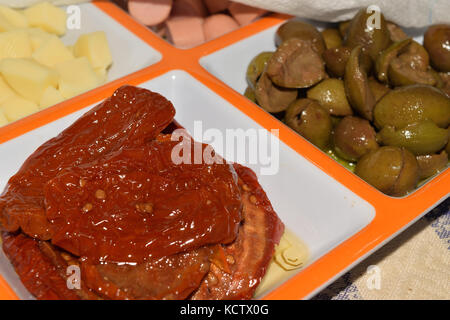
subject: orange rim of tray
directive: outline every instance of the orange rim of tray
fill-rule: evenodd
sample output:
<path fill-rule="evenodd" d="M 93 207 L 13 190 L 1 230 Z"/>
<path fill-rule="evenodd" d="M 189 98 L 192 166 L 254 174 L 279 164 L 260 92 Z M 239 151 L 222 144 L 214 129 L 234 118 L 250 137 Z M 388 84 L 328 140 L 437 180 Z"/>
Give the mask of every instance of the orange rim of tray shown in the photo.
<path fill-rule="evenodd" d="M 396 198 L 385 195 L 368 184 L 349 171 L 239 93 L 235 91 L 205 70 L 199 63 L 200 58 L 283 22 L 292 17 L 285 15 L 275 14 L 262 18 L 251 24 L 194 48 L 185 50 L 176 48 L 136 21 L 114 4 L 106 1 L 93 1 L 94 5 L 110 16 L 124 27 L 161 53 L 162 59 L 157 63 L 76 97 L 12 123 L 0 128 L 0 144 L 99 101 L 108 97 L 123 84 L 138 85 L 173 70 L 182 70 L 188 73 L 256 122 L 268 130 L 275 128 L 279 128 L 279 138 L 298 153 L 372 205 L 375 209 L 375 217 L 366 227 L 327 253 L 293 277 L 266 295 L 262 299 L 300 299 L 309 297 L 318 290 L 370 254 L 418 219 L 448 195 L 450 182 L 450 167 L 406 197 Z M 15 293 L 4 279 L 0 275 L 0 299 L 19 299 Z"/>

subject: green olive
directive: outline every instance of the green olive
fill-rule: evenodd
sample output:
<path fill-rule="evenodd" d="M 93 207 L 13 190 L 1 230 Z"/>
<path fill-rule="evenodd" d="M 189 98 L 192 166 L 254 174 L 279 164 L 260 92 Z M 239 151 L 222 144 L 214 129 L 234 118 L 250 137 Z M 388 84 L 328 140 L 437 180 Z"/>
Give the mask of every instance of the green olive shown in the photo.
<path fill-rule="evenodd" d="M 368 83 L 367 72 L 360 63 L 361 46 L 357 46 L 352 51 L 346 66 L 344 78 L 345 88 L 348 99 L 351 105 L 361 116 L 370 121 L 373 119 L 373 109 L 376 103 L 375 98 L 369 87 Z"/>
<path fill-rule="evenodd" d="M 338 48 L 334 48 L 325 50 L 322 56 L 326 64 L 327 70 L 332 76 L 340 78 L 344 77 L 346 65 L 351 53 L 351 49 L 347 47 L 340 47 Z M 360 62 L 366 71 L 370 70 L 372 66 L 372 61 L 370 57 L 365 53 L 361 53 L 360 57 L 361 61 Z"/>
<path fill-rule="evenodd" d="M 395 86 L 403 86 L 417 83 L 422 84 L 435 85 L 436 81 L 435 77 L 430 69 L 429 62 L 429 56 L 426 50 L 421 45 L 414 41 L 413 41 L 401 51 L 398 56 L 393 58 L 389 65 L 388 72 L 389 83 Z"/>
<path fill-rule="evenodd" d="M 355 161 L 357 160 L 367 153 L 378 148 L 378 144 L 376 141 L 376 133 L 374 129 L 367 120 L 359 118 L 360 117 L 347 116 L 340 121 L 338 125 L 334 128 L 333 141 L 335 151 L 338 156 L 349 161 Z"/>
<path fill-rule="evenodd" d="M 450 73 L 438 73 L 439 77 L 440 78 L 442 82 L 442 86 L 440 88 L 449 98 L 450 96 Z"/>
<path fill-rule="evenodd" d="M 323 61 L 320 55 L 312 49 L 310 43 L 296 38 L 291 38 L 282 43 L 277 50 L 267 62 L 266 72 L 271 79 L 276 85 L 287 88 L 305 88 L 311 86 L 325 78 L 326 75 Z"/>
<path fill-rule="evenodd" d="M 367 13 L 367 9 L 361 9 L 354 17 L 351 21 L 346 35 L 345 46 L 349 46 L 350 48 L 354 48 L 357 46 L 361 46 L 370 56 L 375 62 L 378 54 L 389 46 L 391 42 L 390 35 L 384 16 L 380 13 L 379 26 L 373 27 L 369 25 L 372 18 L 372 13 Z"/>
<path fill-rule="evenodd" d="M 331 118 L 326 109 L 323 108 L 317 101 L 309 99 L 300 99 L 293 102 L 286 111 L 285 118 L 285 123 L 312 143 L 321 149 L 325 149 L 329 144 L 331 134 L 332 126 Z"/>
<path fill-rule="evenodd" d="M 245 98 L 246 97 L 253 102 L 257 103 L 256 102 L 256 100 L 255 91 L 249 86 L 248 86 L 245 91 L 244 94 Z"/>
<path fill-rule="evenodd" d="M 368 83 L 370 90 L 374 96 L 377 102 L 383 97 L 390 91 L 390 88 L 386 85 L 382 84 L 372 77 L 368 79 Z"/>
<path fill-rule="evenodd" d="M 297 38 L 305 41 L 310 43 L 312 48 L 321 56 L 325 48 L 325 44 L 322 36 L 320 32 L 313 26 L 307 23 L 296 20 L 292 20 L 285 23 L 279 27 L 276 33 L 276 40 L 277 46 L 289 39 L 293 38 Z"/>
<path fill-rule="evenodd" d="M 424 36 L 424 45 L 426 49 L 430 55 L 431 61 L 433 66 L 437 69 L 444 72 L 450 72 L 450 24 L 440 24 L 438 25 L 434 25 L 429 27 Z"/>
<path fill-rule="evenodd" d="M 307 96 L 308 98 L 317 100 L 323 107 L 327 109 L 331 115 L 338 116 L 344 116 L 353 114 L 352 110 L 347 99 L 345 91 L 344 83 L 342 80 L 331 78 L 324 80 L 318 84 L 307 91 Z"/>
<path fill-rule="evenodd" d="M 419 167 L 420 179 L 425 179 L 430 177 L 436 174 L 446 168 L 448 163 L 448 155 L 446 151 L 442 151 L 442 152 L 438 154 L 422 155 L 416 157 Z"/>
<path fill-rule="evenodd" d="M 363 156 L 358 162 L 355 169 L 355 173 L 364 180 L 381 191 L 389 195 L 396 196 L 403 196 L 415 188 L 419 178 L 419 170 L 416 158 L 406 149 L 397 147 L 385 146 L 377 149 Z"/>
<path fill-rule="evenodd" d="M 429 72 L 434 78 L 435 82 L 434 86 L 437 88 L 442 89 L 440 90 L 444 91 L 445 83 L 443 77 L 436 71 L 432 68 L 430 66 L 429 71 Z"/>
<path fill-rule="evenodd" d="M 266 68 L 267 62 L 269 59 L 273 54 L 273 52 L 262 52 L 255 57 L 253 58 L 248 66 L 246 74 L 247 81 L 249 86 L 254 89 L 257 81 Z"/>
<path fill-rule="evenodd" d="M 434 121 L 440 128 L 446 128 L 450 123 L 450 99 L 440 90 L 431 86 L 421 85 L 412 85 L 410 86 L 400 87 L 390 91 L 376 104 L 374 111 L 374 121 L 377 128 L 381 128 L 387 125 L 393 126 L 397 129 L 402 128 L 411 123 L 418 122 L 427 119 Z"/>
<path fill-rule="evenodd" d="M 323 54 L 323 58 L 326 64 L 327 69 L 329 73 L 333 76 L 338 77 L 343 77 L 345 72 L 345 67 L 349 57 L 350 57 L 351 49 L 347 47 L 340 47 L 338 48 L 334 48 L 325 50 Z"/>
<path fill-rule="evenodd" d="M 255 95 L 257 103 L 265 110 L 269 112 L 274 113 L 280 112 L 285 110 L 297 97 L 298 92 L 294 89 L 281 88 L 272 83 L 267 73 L 263 73 L 256 84 Z"/>
<path fill-rule="evenodd" d="M 384 83 L 388 83 L 388 72 L 389 66 L 391 62 L 399 53 L 402 50 L 410 44 L 412 40 L 410 39 L 406 39 L 395 43 L 390 46 L 386 49 L 381 52 L 376 61 L 375 67 L 377 75 L 377 79 Z"/>
<path fill-rule="evenodd" d="M 340 22 L 338 26 L 339 31 L 342 38 L 345 38 L 349 28 L 350 24 L 351 21 L 349 20 L 341 22 Z"/>
<path fill-rule="evenodd" d="M 448 141 L 448 130 L 440 128 L 431 120 L 424 120 L 416 123 L 409 124 L 403 128 L 397 130 L 393 127 L 388 125 L 383 127 L 383 128 L 379 133 L 379 140 L 385 145 L 401 147 L 405 147 L 411 152 L 416 155 L 423 155 L 435 153 L 445 147 Z"/>
<path fill-rule="evenodd" d="M 389 31 L 391 41 L 394 42 L 396 42 L 404 40 L 408 38 L 408 36 L 399 26 L 394 23 L 390 22 L 387 22 L 387 27 Z"/>
<path fill-rule="evenodd" d="M 325 43 L 327 49 L 333 48 L 337 48 L 342 46 L 342 42 L 343 42 L 342 38 L 339 32 L 339 30 L 335 29 L 324 29 L 321 33 Z"/>
<path fill-rule="evenodd" d="M 330 115 L 332 124 L 332 127 L 335 128 L 340 122 L 343 118 L 342 117 Z"/>

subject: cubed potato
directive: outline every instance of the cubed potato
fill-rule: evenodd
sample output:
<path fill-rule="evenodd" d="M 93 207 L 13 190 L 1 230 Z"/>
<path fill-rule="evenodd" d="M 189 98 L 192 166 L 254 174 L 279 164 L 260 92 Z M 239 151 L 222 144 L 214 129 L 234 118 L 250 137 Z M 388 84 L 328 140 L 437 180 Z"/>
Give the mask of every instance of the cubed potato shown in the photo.
<path fill-rule="evenodd" d="M 51 38 L 52 34 L 49 33 L 39 28 L 29 28 L 27 29 L 26 29 L 30 39 L 33 52 L 34 52 L 40 48 L 43 44 Z"/>
<path fill-rule="evenodd" d="M 42 96 L 41 100 L 39 104 L 39 108 L 42 109 L 55 105 L 65 100 L 60 91 L 51 86 L 50 86 L 45 89 L 45 90 Z"/>
<path fill-rule="evenodd" d="M 39 103 L 45 90 L 48 86 L 52 86 L 56 88 L 58 84 L 58 76 L 57 72 L 30 59 L 3 59 L 0 63 L 0 71 L 7 83 L 18 93 L 22 96 L 32 101 L 36 104 Z"/>
<path fill-rule="evenodd" d="M 11 30 L 15 29 L 15 28 L 1 13 L 0 16 L 0 32 L 10 31 Z"/>
<path fill-rule="evenodd" d="M 107 78 L 108 74 L 107 70 L 104 68 L 95 68 L 94 70 L 97 75 L 102 83 L 103 83 L 107 82 Z"/>
<path fill-rule="evenodd" d="M 32 54 L 32 57 L 38 62 L 44 65 L 49 67 L 53 67 L 57 64 L 70 60 L 75 59 L 72 53 L 57 36 L 53 35 Z"/>
<path fill-rule="evenodd" d="M 0 5 L 0 14 L 14 27 L 20 28 L 24 28 L 28 27 L 28 21 L 24 14 L 21 12 L 17 10 L 10 8 L 6 6 Z"/>
<path fill-rule="evenodd" d="M 4 101 L 12 96 L 13 96 L 17 95 L 15 91 L 6 83 L 2 76 L 0 76 L 0 104 L 4 102 Z"/>
<path fill-rule="evenodd" d="M 88 59 L 85 57 L 81 57 L 58 64 L 55 67 L 59 74 L 59 90 L 65 99 L 67 99 L 75 96 L 92 89 L 100 85 L 101 81 L 90 64 Z"/>
<path fill-rule="evenodd" d="M 15 121 L 27 116 L 38 111 L 39 111 L 37 104 L 29 100 L 19 96 L 12 96 L 3 102 L 0 106 L 0 110 L 2 110 L 6 117 L 9 122 Z"/>
<path fill-rule="evenodd" d="M 3 126 L 9 123 L 9 122 L 6 117 L 3 111 L 1 109 L 0 111 L 0 126 Z"/>
<path fill-rule="evenodd" d="M 47 2 L 43 2 L 32 6 L 24 10 L 24 14 L 28 20 L 29 25 L 33 27 L 39 27 L 48 32 L 53 33 L 57 35 L 62 35 L 66 33 L 66 25 L 67 15 L 65 11 Z"/>
<path fill-rule="evenodd" d="M 107 69 L 112 63 L 112 57 L 105 32 L 101 31 L 91 33 L 82 35 L 81 35 L 77 41 L 74 46 L 74 53 L 76 57 L 83 57 L 83 56 L 88 58 L 93 68 L 102 68 Z"/>
<path fill-rule="evenodd" d="M 20 29 L 0 33 L 0 60 L 6 58 L 27 58 L 31 57 L 32 53 L 32 49 L 31 42 L 28 32 L 25 30 Z"/>

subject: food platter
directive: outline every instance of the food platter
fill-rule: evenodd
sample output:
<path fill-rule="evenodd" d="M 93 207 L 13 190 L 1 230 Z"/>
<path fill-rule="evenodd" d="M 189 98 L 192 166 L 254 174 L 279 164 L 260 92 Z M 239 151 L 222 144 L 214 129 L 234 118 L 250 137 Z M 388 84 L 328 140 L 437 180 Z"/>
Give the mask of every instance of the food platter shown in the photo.
<path fill-rule="evenodd" d="M 308 264 L 284 283 L 278 283 L 257 298 L 276 299 L 296 299 L 309 298 L 336 278 L 417 220 L 448 196 L 450 177 L 448 169 L 438 175 L 407 196 L 400 198 L 390 197 L 378 191 L 330 158 L 314 146 L 243 96 L 245 68 L 252 57 L 259 52 L 273 49 L 273 35 L 277 26 L 291 17 L 280 15 L 272 15 L 203 45 L 187 50 L 176 49 L 135 21 L 119 8 L 107 1 L 81 5 L 87 20 L 81 31 L 94 31 L 100 27 L 108 34 L 113 55 L 117 68 L 110 73 L 110 83 L 6 126 L 0 129 L 0 155 L 2 162 L 0 173 L 0 186 L 2 190 L 10 176 L 16 172 L 22 162 L 40 145 L 64 129 L 85 112 L 112 94 L 115 89 L 125 84 L 140 86 L 161 93 L 173 103 L 177 112 L 176 120 L 192 133 L 195 122 L 201 120 L 205 128 L 216 128 L 222 131 L 233 128 L 279 130 L 280 156 L 280 169 L 277 175 L 259 177 L 259 181 L 266 191 L 275 210 L 288 228 L 308 245 L 310 256 Z M 33 298 L 23 286 L 6 258 L 3 254 L 0 258 L 0 298 Z M 121 50 L 126 40 L 129 50 Z M 249 166 L 258 173 L 258 165 Z"/>

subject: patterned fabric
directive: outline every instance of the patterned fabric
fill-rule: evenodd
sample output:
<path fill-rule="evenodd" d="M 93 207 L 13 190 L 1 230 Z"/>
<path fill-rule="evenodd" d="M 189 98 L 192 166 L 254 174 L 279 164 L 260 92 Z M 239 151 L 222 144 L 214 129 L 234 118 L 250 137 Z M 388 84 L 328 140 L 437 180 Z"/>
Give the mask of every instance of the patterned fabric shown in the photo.
<path fill-rule="evenodd" d="M 387 299 L 450 299 L 450 197 L 424 217 L 339 279 L 317 295 L 314 299 L 323 300 L 331 299 L 336 300 Z M 378 277 L 380 286 L 374 286 L 374 276 Z M 377 276 L 371 269 L 367 270 L 369 266 L 376 266 Z"/>

